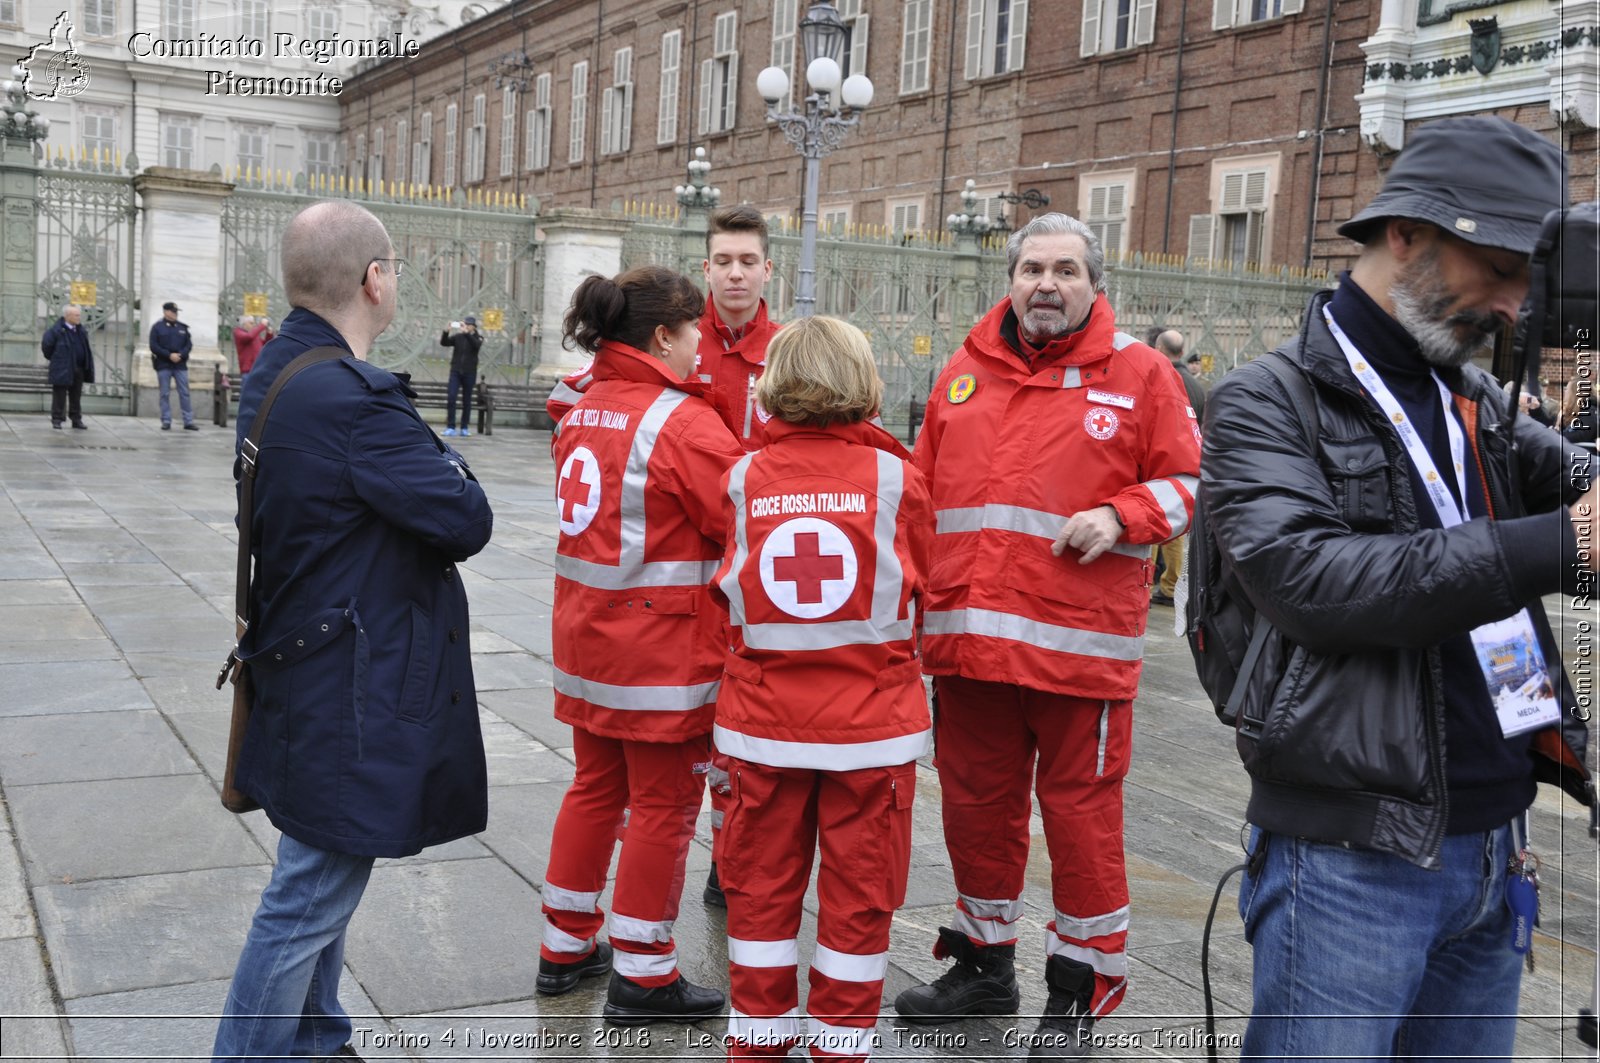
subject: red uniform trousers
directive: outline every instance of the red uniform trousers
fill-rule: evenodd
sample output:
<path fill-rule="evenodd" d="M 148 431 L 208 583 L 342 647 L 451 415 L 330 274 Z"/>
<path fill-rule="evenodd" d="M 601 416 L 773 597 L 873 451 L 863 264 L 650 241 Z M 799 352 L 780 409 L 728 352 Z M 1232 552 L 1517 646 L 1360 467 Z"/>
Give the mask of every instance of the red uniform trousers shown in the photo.
<path fill-rule="evenodd" d="M 610 938 L 614 971 L 644 986 L 668 985 L 679 976 L 672 929 L 685 879 L 685 861 L 701 802 L 709 743 L 707 735 L 672 744 L 604 738 L 575 727 L 573 731 L 576 773 L 556 819 L 542 898 L 546 925 L 540 955 L 556 963 L 576 963 L 590 953 L 605 916 L 598 903 L 625 810 L 628 818 L 614 888 Z"/>
<path fill-rule="evenodd" d="M 915 764 L 837 772 L 773 767 L 730 758 L 731 794 L 721 842 L 719 870 L 728 901 L 727 919 L 731 990 L 728 1038 L 730 1060 L 781 1057 L 802 1038 L 798 1009 L 797 942 L 814 849 L 820 845 L 818 940 L 810 971 L 807 1007 L 812 1058 L 834 1061 L 864 1060 L 869 1056 L 880 1011 L 893 912 L 904 902 L 909 868 Z"/>
<path fill-rule="evenodd" d="M 942 791 L 943 824 L 958 894 L 955 927 L 980 946 L 1015 942 L 1030 839 L 1030 776 L 1037 756 L 1036 786 L 1051 863 L 1054 918 L 1046 933 L 1046 956 L 1062 954 L 1096 972 L 1091 1008 L 1096 1016 L 1108 1014 L 1121 1002 L 1127 978 L 1126 943 L 1129 910 L 1123 836 L 1123 781 L 1129 768 L 1131 748 L 1131 703 L 1084 699 L 1014 685 L 936 676 L 936 760 Z"/>

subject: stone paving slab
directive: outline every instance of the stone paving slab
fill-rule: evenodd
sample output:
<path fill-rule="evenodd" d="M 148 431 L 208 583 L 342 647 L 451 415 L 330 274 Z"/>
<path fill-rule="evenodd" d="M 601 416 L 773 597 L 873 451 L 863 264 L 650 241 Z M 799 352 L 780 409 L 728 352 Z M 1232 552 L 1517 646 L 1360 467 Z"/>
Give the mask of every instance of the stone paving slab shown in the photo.
<path fill-rule="evenodd" d="M 118 660 L 123 656 L 115 643 L 108 638 L 101 637 L 54 641 L 0 642 L 0 665 L 11 664 L 56 663 L 65 662 Z"/>
<path fill-rule="evenodd" d="M 9 827 L 9 818 L 0 816 L 0 852 L 0 939 L 25 938 L 32 940 L 36 926 L 27 888 L 21 856 L 17 848 L 15 838 Z M 5 1015 L 4 1009 L 0 1009 L 0 1015 Z"/>
<path fill-rule="evenodd" d="M 67 1055 L 63 1026 L 53 1002 L 38 942 L 31 936 L 0 941 L 0 1001 L 0 1059 L 63 1058 Z"/>
<path fill-rule="evenodd" d="M 19 606 L 48 605 L 74 605 L 82 600 L 70 579 L 29 580 L 2 579 L 0 583 L 0 608 Z"/>
<path fill-rule="evenodd" d="M 197 767 L 159 712 L 145 710 L 108 713 L 80 713 L 0 719 L 0 774 L 8 789 L 33 784 L 192 773 Z"/>
<path fill-rule="evenodd" d="M 87 660 L 75 662 L 53 662 L 0 665 L 0 717 L 153 708 L 150 699 L 123 662 L 114 660 Z"/>
<path fill-rule="evenodd" d="M 76 603 L 68 605 L 33 605 L 8 607 L 0 618 L 0 641 L 8 643 L 67 640 L 98 639 L 103 634 L 94 614 L 83 604 Z"/>

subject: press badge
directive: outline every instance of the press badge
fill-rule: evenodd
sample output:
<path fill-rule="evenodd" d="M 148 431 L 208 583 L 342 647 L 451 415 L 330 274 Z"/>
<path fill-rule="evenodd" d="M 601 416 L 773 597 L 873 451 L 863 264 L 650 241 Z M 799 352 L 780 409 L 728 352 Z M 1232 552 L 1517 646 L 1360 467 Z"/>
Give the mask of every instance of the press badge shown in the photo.
<path fill-rule="evenodd" d="M 1502 732 L 1508 738 L 1560 722 L 1560 709 L 1551 677 L 1527 610 L 1523 610 L 1513 617 L 1481 626 L 1470 633 L 1475 652 L 1484 675 Z"/>

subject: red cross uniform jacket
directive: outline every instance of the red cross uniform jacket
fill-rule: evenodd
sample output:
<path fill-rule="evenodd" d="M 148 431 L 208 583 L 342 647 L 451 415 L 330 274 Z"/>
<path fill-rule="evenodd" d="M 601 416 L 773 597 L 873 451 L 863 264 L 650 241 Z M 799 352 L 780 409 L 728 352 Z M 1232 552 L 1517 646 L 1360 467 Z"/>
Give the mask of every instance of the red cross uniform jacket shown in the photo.
<path fill-rule="evenodd" d="M 929 479 L 937 517 L 924 624 L 925 671 L 933 675 L 957 675 L 1092 699 L 1129 700 L 1136 695 L 1148 603 L 1150 545 L 1183 535 L 1191 518 L 1199 464 L 1199 429 L 1167 358 L 1115 329 L 1112 308 L 1101 293 L 1084 327 L 1024 360 L 1016 351 L 1016 318 L 1006 298 L 982 319 L 947 366 L 931 394 L 913 460 Z M 1070 515 L 1104 505 L 1113 506 L 1126 529 L 1114 547 L 1087 566 L 1071 547 L 1058 559 L 1049 548 Z"/>
<path fill-rule="evenodd" d="M 767 426 L 768 446 L 740 460 L 728 473 L 725 490 L 732 509 L 732 532 L 712 590 L 729 611 L 731 633 L 714 734 L 718 752 L 744 760 L 774 766 L 841 771 L 906 764 L 925 752 L 932 732 L 916 645 L 917 610 L 933 535 L 932 505 L 922 477 L 894 437 L 870 423 L 810 429 L 773 419 Z"/>
<path fill-rule="evenodd" d="M 677 742 L 710 732 L 725 648 L 720 611 L 712 606 L 707 585 L 721 556 L 726 523 L 719 485 L 725 472 L 743 452 L 716 412 L 699 394 L 703 385 L 674 379 L 658 361 L 629 346 L 606 342 L 593 363 L 593 384 L 559 422 L 551 449 L 558 470 L 557 499 L 560 528 L 556 562 L 553 650 L 556 718 L 595 734 L 624 740 Z"/>
<path fill-rule="evenodd" d="M 700 334 L 696 375 L 707 388 L 703 396 L 712 403 L 747 452 L 758 449 L 766 443 L 766 426 L 770 417 L 755 401 L 755 385 L 764 368 L 767 346 L 780 327 L 769 320 L 765 300 L 760 302 L 755 317 L 741 330 L 737 339 L 719 317 L 713 300 L 708 298 L 699 324 Z M 557 383 L 547 402 L 547 413 L 557 423 L 583 395 L 594 379 L 591 362 Z"/>

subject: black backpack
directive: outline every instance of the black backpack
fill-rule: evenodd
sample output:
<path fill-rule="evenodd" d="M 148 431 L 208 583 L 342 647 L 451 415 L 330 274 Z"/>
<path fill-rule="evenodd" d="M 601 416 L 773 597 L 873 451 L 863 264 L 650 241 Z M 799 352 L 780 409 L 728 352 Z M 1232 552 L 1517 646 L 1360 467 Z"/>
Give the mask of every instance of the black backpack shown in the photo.
<path fill-rule="evenodd" d="M 1203 493 L 1196 497 L 1187 550 L 1188 596 L 1186 602 L 1185 631 L 1198 676 L 1221 722 L 1235 728 L 1243 698 L 1272 629 L 1268 622 L 1259 618 L 1239 587 L 1217 545 L 1203 501 Z M 1273 351 L 1259 361 L 1279 379 L 1294 404 L 1309 449 L 1315 454 L 1320 427 L 1315 399 L 1304 371 L 1284 353 Z"/>

